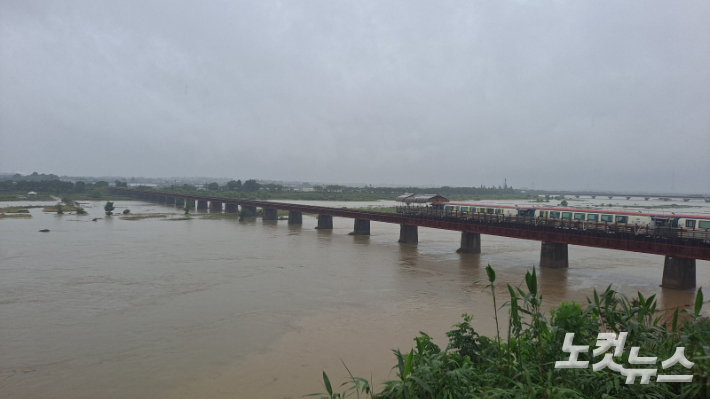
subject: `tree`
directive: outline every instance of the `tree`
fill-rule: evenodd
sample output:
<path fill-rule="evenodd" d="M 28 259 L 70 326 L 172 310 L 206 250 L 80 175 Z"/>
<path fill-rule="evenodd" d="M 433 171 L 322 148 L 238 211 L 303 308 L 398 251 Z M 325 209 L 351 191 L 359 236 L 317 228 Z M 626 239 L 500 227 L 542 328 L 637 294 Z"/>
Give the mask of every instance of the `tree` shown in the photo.
<path fill-rule="evenodd" d="M 57 214 L 63 214 L 63 207 L 61 203 L 57 203 L 57 205 L 55 206 L 57 210 Z"/>
<path fill-rule="evenodd" d="M 247 192 L 255 192 L 259 190 L 261 186 L 260 184 L 255 181 L 257 180 L 251 179 L 244 181 L 243 188 L 243 190 Z"/>
<path fill-rule="evenodd" d="M 115 187 L 127 187 L 127 182 L 124 182 L 119 180 L 115 180 Z"/>
<path fill-rule="evenodd" d="M 84 191 L 86 187 L 86 183 L 82 181 L 79 181 L 75 183 L 75 190 L 78 192 L 84 192 Z"/>
<path fill-rule="evenodd" d="M 207 190 L 218 190 L 219 188 L 219 184 L 217 182 L 213 182 L 209 184 L 208 184 L 207 188 L 209 189 Z"/>
<path fill-rule="evenodd" d="M 105 212 L 107 216 L 111 216 L 112 215 L 112 211 L 115 209 L 113 204 L 114 204 L 113 202 L 109 201 L 107 201 L 104 207 Z"/>
<path fill-rule="evenodd" d="M 98 188 L 99 187 L 108 187 L 108 182 L 104 181 L 98 181 L 93 185 Z"/>
<path fill-rule="evenodd" d="M 568 206 L 568 202 L 564 199 L 563 199 L 560 204 L 560 206 Z"/>
<path fill-rule="evenodd" d="M 233 180 L 227 183 L 227 186 L 229 190 L 236 190 L 238 182 Z"/>

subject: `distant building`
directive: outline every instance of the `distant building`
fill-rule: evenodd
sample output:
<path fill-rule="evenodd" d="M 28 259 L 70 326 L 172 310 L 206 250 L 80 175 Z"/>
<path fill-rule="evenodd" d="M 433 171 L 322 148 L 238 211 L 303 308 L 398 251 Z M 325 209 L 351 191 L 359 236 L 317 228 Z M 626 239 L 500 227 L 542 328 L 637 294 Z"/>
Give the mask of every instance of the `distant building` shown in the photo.
<path fill-rule="evenodd" d="M 37 193 L 33 191 L 31 191 L 27 193 L 28 198 L 31 198 L 33 196 L 36 198 L 37 197 Z"/>

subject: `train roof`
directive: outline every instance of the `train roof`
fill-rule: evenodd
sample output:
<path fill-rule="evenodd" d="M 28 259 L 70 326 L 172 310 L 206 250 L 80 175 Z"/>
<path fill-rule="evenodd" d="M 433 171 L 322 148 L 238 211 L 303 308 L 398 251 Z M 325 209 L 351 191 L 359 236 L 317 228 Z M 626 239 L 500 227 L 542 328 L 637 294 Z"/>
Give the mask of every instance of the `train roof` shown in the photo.
<path fill-rule="evenodd" d="M 442 203 L 454 205 L 500 208 L 523 209 L 537 209 L 553 211 L 564 211 L 594 213 L 630 215 L 637 215 L 648 216 L 658 218 L 668 218 L 672 217 L 681 218 L 706 219 L 710 220 L 710 215 L 673 214 L 646 213 L 639 211 L 621 211 L 600 209 L 584 208 L 572 208 L 550 207 L 528 206 L 501 205 L 469 203 L 448 202 L 442 201 L 434 204 Z"/>

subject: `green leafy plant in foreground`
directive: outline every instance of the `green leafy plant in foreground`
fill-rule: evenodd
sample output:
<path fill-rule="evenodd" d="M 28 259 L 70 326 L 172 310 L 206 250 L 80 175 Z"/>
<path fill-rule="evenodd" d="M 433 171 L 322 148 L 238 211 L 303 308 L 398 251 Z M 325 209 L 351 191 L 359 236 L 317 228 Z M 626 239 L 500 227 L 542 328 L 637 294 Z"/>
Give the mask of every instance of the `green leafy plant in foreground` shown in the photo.
<path fill-rule="evenodd" d="M 710 398 L 710 320 L 700 316 L 704 299 L 702 289 L 698 289 L 693 309 L 672 312 L 669 322 L 662 322 L 664 314 L 658 312 L 655 294 L 647 298 L 640 293 L 632 300 L 608 287 L 601 293 L 594 290 L 585 307 L 576 302 L 563 302 L 550 311 L 549 319 L 541 310 L 542 298 L 538 290 L 535 270 L 525 275 L 525 290 L 507 284 L 509 299 L 500 309 L 496 307 L 494 317 L 497 323 L 498 311 L 507 307 L 509 316 L 507 338 L 503 340 L 496 322 L 496 336 L 491 338 L 477 334 L 472 325 L 473 316 L 464 314 L 462 321 L 446 334 L 449 341 L 445 351 L 433 343 L 431 337 L 422 332 L 414 339 L 417 346 L 407 353 L 395 350 L 397 379 L 385 382 L 379 392 L 374 392 L 368 380 L 351 376 L 342 386 L 343 392 L 335 393 L 325 372 L 323 376 L 326 393 L 309 395 L 324 398 L 367 397 L 379 399 L 420 398 L 424 399 L 489 398 Z M 623 357 L 613 359 L 626 368 L 658 368 L 658 374 L 694 374 L 691 383 L 657 383 L 653 377 L 649 384 L 625 384 L 626 377 L 607 368 L 594 373 L 590 365 L 602 359 L 592 357 L 598 332 L 628 332 Z M 575 345 L 589 345 L 590 352 L 580 354 L 579 359 L 590 361 L 588 369 L 554 369 L 555 362 L 568 359 L 570 355 L 561 349 L 566 332 L 575 332 Z M 685 357 L 695 365 L 689 370 L 678 364 L 663 370 L 660 362 L 671 357 L 678 346 L 685 347 Z M 633 346 L 639 346 L 639 357 L 658 357 L 656 365 L 636 366 L 628 364 L 629 349 Z M 495 274 L 489 264 L 486 270 L 491 293 L 495 292 Z"/>

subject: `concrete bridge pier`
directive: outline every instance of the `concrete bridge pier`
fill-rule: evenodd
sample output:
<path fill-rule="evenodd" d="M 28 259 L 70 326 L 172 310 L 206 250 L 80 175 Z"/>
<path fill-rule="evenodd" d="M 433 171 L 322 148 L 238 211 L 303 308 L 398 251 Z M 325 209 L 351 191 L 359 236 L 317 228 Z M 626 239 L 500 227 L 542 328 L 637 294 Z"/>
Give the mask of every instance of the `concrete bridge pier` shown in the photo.
<path fill-rule="evenodd" d="M 354 230 L 352 234 L 355 235 L 370 235 L 370 220 L 365 220 L 356 218 L 355 220 L 354 218 Z"/>
<path fill-rule="evenodd" d="M 237 204 L 231 203 L 226 203 L 225 206 L 225 211 L 228 213 L 235 213 L 238 211 L 238 207 Z"/>
<path fill-rule="evenodd" d="M 664 288 L 679 289 L 690 289 L 696 287 L 696 260 L 692 259 L 666 256 L 665 258 L 662 282 L 661 286 Z"/>
<path fill-rule="evenodd" d="M 302 212 L 293 211 L 289 211 L 288 218 L 288 224 L 291 225 L 301 225 L 302 223 Z"/>
<path fill-rule="evenodd" d="M 568 245 L 564 244 L 549 242 L 542 242 L 540 261 L 540 267 L 551 268 L 568 268 Z"/>
<path fill-rule="evenodd" d="M 317 223 L 316 229 L 325 229 L 323 230 L 329 229 L 333 230 L 333 225 L 332 216 L 326 215 L 318 215 L 317 219 L 318 221 L 318 225 Z"/>
<path fill-rule="evenodd" d="M 174 197 L 166 197 L 166 204 L 171 205 L 175 205 L 176 203 L 176 198 Z"/>
<path fill-rule="evenodd" d="M 462 253 L 481 254 L 481 239 L 480 234 L 474 233 L 462 232 L 461 237 L 461 247 L 457 251 L 457 253 Z"/>
<path fill-rule="evenodd" d="M 210 201 L 210 206 L 209 208 L 210 212 L 222 212 L 223 208 L 223 206 L 221 202 L 214 201 Z"/>
<path fill-rule="evenodd" d="M 243 215 L 241 216 L 253 217 L 257 215 L 257 211 L 256 207 L 252 206 L 242 206 Z"/>
<path fill-rule="evenodd" d="M 208 209 L 208 205 L 206 200 L 197 200 L 196 207 L 197 210 L 206 210 Z"/>
<path fill-rule="evenodd" d="M 418 243 L 418 227 L 416 226 L 404 225 L 400 225 L 400 234 L 399 243 Z"/>
<path fill-rule="evenodd" d="M 278 209 L 270 208 L 263 208 L 263 216 L 262 220 L 278 220 Z"/>

